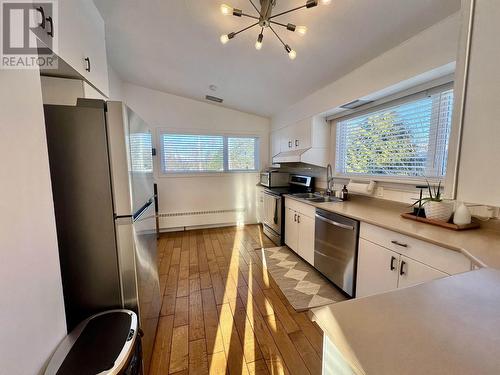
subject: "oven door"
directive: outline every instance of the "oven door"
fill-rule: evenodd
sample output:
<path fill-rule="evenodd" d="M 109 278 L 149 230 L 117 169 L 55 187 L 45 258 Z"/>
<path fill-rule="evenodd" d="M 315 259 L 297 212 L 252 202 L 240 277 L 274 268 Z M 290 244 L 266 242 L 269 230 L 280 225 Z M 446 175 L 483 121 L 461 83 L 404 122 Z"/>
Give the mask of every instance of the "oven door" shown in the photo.
<path fill-rule="evenodd" d="M 281 196 L 270 193 L 265 191 L 264 194 L 263 210 L 264 214 L 263 220 L 263 224 L 267 226 L 273 230 L 276 234 L 281 235 L 281 226 L 282 214 L 281 210 L 282 204 L 282 200 Z"/>

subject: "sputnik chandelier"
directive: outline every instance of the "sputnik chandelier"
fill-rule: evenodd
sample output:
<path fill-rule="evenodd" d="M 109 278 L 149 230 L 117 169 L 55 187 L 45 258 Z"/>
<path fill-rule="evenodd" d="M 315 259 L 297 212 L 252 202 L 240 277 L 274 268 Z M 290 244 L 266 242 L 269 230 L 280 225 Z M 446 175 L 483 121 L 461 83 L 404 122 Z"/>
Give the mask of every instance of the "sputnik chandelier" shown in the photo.
<path fill-rule="evenodd" d="M 291 23 L 286 24 L 275 21 L 276 18 L 295 11 L 305 8 L 309 9 L 317 6 L 320 1 L 323 4 L 329 4 L 332 0 L 306 0 L 306 4 L 277 14 L 273 14 L 273 9 L 276 5 L 277 0 L 260 0 L 260 10 L 258 9 L 253 0 L 249 0 L 254 9 L 257 11 L 258 15 L 253 15 L 245 13 L 240 9 L 233 8 L 226 4 L 222 4 L 220 8 L 223 15 L 227 16 L 232 15 L 238 17 L 248 17 L 257 21 L 253 24 L 236 32 L 232 32 L 221 36 L 220 40 L 222 44 L 226 44 L 237 35 L 254 27 L 260 27 L 260 32 L 254 47 L 258 50 L 262 48 L 264 36 L 264 30 L 269 29 L 278 39 L 283 45 L 290 59 L 294 60 L 297 55 L 296 51 L 283 41 L 276 31 L 273 26 L 279 26 L 285 28 L 291 32 L 296 32 L 302 36 L 306 34 L 307 30 L 307 26 L 298 26 Z"/>

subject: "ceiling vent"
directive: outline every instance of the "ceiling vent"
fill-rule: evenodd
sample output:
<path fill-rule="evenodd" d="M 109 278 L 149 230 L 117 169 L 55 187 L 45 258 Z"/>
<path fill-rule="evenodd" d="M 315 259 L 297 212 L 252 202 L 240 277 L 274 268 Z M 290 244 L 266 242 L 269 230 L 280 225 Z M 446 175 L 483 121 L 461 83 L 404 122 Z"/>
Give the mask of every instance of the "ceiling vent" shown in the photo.
<path fill-rule="evenodd" d="M 205 99 L 209 101 L 215 102 L 218 103 L 222 103 L 223 101 L 223 99 L 222 98 L 214 97 L 216 96 L 206 95 Z"/>
<path fill-rule="evenodd" d="M 340 108 L 347 109 L 355 109 L 360 107 L 366 104 L 372 103 L 374 101 L 364 100 L 358 99 L 340 106 Z"/>

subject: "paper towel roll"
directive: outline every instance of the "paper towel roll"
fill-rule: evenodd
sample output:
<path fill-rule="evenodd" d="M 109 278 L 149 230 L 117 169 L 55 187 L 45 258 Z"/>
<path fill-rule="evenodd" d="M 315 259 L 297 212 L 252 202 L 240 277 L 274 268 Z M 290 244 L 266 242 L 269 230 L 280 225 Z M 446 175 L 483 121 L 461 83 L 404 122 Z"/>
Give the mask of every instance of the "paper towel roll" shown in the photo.
<path fill-rule="evenodd" d="M 369 183 L 363 182 L 357 182 L 353 181 L 349 183 L 348 188 L 351 193 L 354 193 L 366 195 L 372 195 L 374 192 L 376 188 L 376 182 L 374 181 L 370 181 Z"/>

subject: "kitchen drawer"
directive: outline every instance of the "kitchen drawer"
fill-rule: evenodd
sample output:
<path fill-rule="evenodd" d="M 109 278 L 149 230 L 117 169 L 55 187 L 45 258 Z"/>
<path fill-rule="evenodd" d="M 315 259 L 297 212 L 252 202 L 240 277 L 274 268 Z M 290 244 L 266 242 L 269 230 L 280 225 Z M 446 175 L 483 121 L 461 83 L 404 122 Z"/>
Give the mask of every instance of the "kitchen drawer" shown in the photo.
<path fill-rule="evenodd" d="M 459 252 L 448 249 L 392 231 L 375 226 L 370 224 L 362 223 L 360 230 L 360 237 L 391 250 L 423 263 L 448 274 L 455 274 L 465 272 L 471 270 L 471 261 L 464 255 Z"/>
<path fill-rule="evenodd" d="M 300 202 L 290 198 L 285 198 L 285 207 L 289 208 L 296 211 L 305 216 L 307 216 L 311 218 L 315 218 L 315 213 L 316 209 L 315 207 L 305 203 Z"/>

